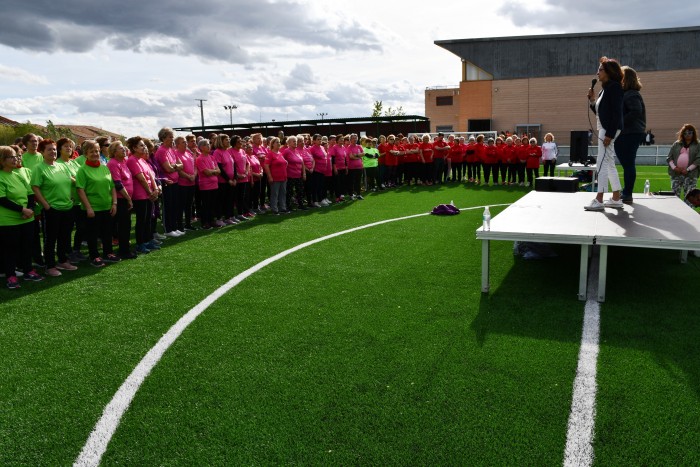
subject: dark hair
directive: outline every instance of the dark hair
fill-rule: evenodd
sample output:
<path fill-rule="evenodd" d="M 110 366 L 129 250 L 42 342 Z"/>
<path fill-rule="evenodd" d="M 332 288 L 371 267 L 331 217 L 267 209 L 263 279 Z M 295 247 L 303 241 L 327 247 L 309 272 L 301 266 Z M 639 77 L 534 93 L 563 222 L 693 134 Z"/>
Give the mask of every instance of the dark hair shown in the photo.
<path fill-rule="evenodd" d="M 138 145 L 144 139 L 140 136 L 134 136 L 128 139 L 127 139 L 126 143 L 127 147 L 131 153 L 135 153 L 135 149 Z"/>
<path fill-rule="evenodd" d="M 38 145 L 38 149 L 37 147 L 38 152 L 43 153 L 43 151 L 47 146 L 53 144 L 53 145 L 57 144 L 51 139 L 43 139 Z"/>
<path fill-rule="evenodd" d="M 70 139 L 65 137 L 60 139 L 56 142 L 57 150 L 60 152 L 62 148 L 65 144 L 70 143 L 75 147 L 75 143 Z"/>
<path fill-rule="evenodd" d="M 26 146 L 29 141 L 32 137 L 36 138 L 37 136 L 37 135 L 32 133 L 28 133 L 22 137 L 22 144 Z"/>
<path fill-rule="evenodd" d="M 236 145 L 241 139 L 239 135 L 233 135 L 231 138 L 231 145 L 232 147 Z"/>
<path fill-rule="evenodd" d="M 682 143 L 684 142 L 683 133 L 687 130 L 692 130 L 693 132 L 693 138 L 692 142 L 696 143 L 700 142 L 698 140 L 698 134 L 696 129 L 693 124 L 685 123 L 681 128 L 677 134 L 678 138 L 678 141 Z"/>
<path fill-rule="evenodd" d="M 612 81 L 620 83 L 622 82 L 623 74 L 621 67 L 617 60 L 613 59 L 604 56 L 600 58 L 600 63 L 608 77 Z"/>

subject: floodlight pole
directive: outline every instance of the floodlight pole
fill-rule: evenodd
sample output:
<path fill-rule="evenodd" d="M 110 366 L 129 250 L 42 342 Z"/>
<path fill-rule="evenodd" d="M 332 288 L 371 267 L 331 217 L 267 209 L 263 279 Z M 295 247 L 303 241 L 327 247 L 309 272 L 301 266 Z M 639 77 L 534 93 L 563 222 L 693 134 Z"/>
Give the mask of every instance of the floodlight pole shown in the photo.
<path fill-rule="evenodd" d="M 196 99 L 194 100 L 199 101 L 199 105 L 201 114 L 201 121 L 202 133 L 204 136 L 204 129 L 205 131 L 204 123 L 203 106 L 203 102 L 207 100 L 204 99 Z"/>
<path fill-rule="evenodd" d="M 233 125 L 232 118 L 232 111 L 238 108 L 237 105 L 224 105 L 224 107 L 225 109 L 230 111 L 230 123 L 231 127 Z"/>

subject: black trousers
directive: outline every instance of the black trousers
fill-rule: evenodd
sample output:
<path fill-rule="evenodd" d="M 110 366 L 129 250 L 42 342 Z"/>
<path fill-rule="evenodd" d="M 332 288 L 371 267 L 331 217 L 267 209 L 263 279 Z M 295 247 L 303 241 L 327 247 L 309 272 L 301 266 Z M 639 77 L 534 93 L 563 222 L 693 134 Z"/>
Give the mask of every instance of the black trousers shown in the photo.
<path fill-rule="evenodd" d="M 354 195 L 361 195 L 361 183 L 362 169 L 349 169 L 348 178 L 349 176 L 348 184 L 350 189 L 349 192 Z"/>
<path fill-rule="evenodd" d="M 4 261 L 2 265 L 2 270 L 5 274 L 7 278 L 15 276 L 15 270 L 18 268 L 27 273 L 32 270 L 32 243 L 35 224 L 34 219 L 22 224 L 10 226 L 0 226 L 0 246 L 3 250 Z"/>
<path fill-rule="evenodd" d="M 88 245 L 90 259 L 94 259 L 100 256 L 97 246 L 98 237 L 102 239 L 102 245 L 103 255 L 106 256 L 113 253 L 112 242 L 111 244 L 112 218 L 110 211 L 95 211 L 95 216 L 91 219 L 84 210 L 87 241 Z"/>
<path fill-rule="evenodd" d="M 154 205 L 152 201 L 148 199 L 143 200 L 133 200 L 135 216 L 135 231 L 136 243 L 139 245 L 151 241 L 153 238 L 152 221 Z"/>
<path fill-rule="evenodd" d="M 212 189 L 210 190 L 199 190 L 200 203 L 201 201 L 199 216 L 200 214 L 200 221 L 202 226 L 210 226 L 214 224 L 214 221 L 216 209 L 216 205 L 218 202 L 218 189 Z"/>
<path fill-rule="evenodd" d="M 219 183 L 219 187 L 218 191 L 219 195 L 219 205 L 218 216 L 227 219 L 231 218 L 233 216 L 234 212 L 235 195 L 234 188 L 227 182 L 225 183 Z"/>
<path fill-rule="evenodd" d="M 64 211 L 53 209 L 43 211 L 45 219 L 44 256 L 47 268 L 54 268 L 56 265 L 56 251 L 58 254 L 58 263 L 64 263 L 68 261 L 68 256 L 71 232 L 73 224 L 73 214 L 72 209 Z"/>
<path fill-rule="evenodd" d="M 116 235 L 119 245 L 119 249 L 118 251 L 120 255 L 126 255 L 130 253 L 130 239 L 132 222 L 131 215 L 132 212 L 129 208 L 127 200 L 123 198 L 117 198 L 117 212 L 115 217 L 117 220 L 116 224 L 117 226 Z"/>
<path fill-rule="evenodd" d="M 235 188 L 235 194 L 237 214 L 240 215 L 247 213 L 250 209 L 248 201 L 248 193 L 250 186 L 250 182 L 241 182 L 239 181 Z"/>
<path fill-rule="evenodd" d="M 178 230 L 182 230 L 183 226 L 191 227 L 193 215 L 193 207 L 196 187 L 194 185 L 190 186 L 185 186 L 179 185 L 179 192 L 180 201 L 179 205 L 180 211 L 177 216 Z"/>
<path fill-rule="evenodd" d="M 162 187 L 163 211 L 162 215 L 163 219 L 163 225 L 165 232 L 168 232 L 178 230 L 178 213 L 181 213 L 179 193 L 180 186 L 176 184 L 169 185 L 165 184 Z"/>

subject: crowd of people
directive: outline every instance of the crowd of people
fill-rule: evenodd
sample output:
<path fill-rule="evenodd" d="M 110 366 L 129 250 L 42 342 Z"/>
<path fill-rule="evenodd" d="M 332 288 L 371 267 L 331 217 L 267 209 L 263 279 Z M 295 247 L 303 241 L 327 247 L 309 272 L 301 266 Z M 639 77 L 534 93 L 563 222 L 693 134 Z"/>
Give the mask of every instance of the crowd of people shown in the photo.
<path fill-rule="evenodd" d="M 281 216 L 296 210 L 320 208 L 350 200 L 363 200 L 363 193 L 380 191 L 403 185 L 430 186 L 449 183 L 532 186 L 542 165 L 546 176 L 553 175 L 559 150 L 550 132 L 542 145 L 529 136 L 461 137 L 398 135 L 359 138 L 355 134 L 326 136 L 305 134 L 264 138 L 259 132 L 246 137 L 225 134 L 175 136 L 173 129 L 163 127 L 158 134 L 159 143 L 137 135 L 123 142 L 104 136 L 84 141 L 79 149 L 68 137 L 54 141 L 29 133 L 15 146 L 0 146 L 0 264 L 9 289 L 20 288 L 19 277 L 27 281 L 38 281 L 75 270 L 82 261 L 98 268 L 159 250 L 166 238 L 184 236 L 188 231 L 217 229 L 248 221 L 264 213 Z M 688 190 L 697 183 L 697 138 L 694 127 L 686 126 L 681 132 L 691 152 L 675 145 L 669 158 L 673 183 Z"/>

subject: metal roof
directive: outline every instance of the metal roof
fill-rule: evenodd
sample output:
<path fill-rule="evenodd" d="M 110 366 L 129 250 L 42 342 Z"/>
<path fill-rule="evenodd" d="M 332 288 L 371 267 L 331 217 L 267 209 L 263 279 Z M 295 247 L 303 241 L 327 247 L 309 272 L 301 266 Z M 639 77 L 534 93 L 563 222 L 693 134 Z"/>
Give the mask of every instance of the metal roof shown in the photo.
<path fill-rule="evenodd" d="M 617 59 L 621 64 L 630 66 L 639 71 L 663 71 L 698 68 L 700 63 L 700 26 L 660 29 L 522 36 L 449 40 L 439 40 L 434 43 L 491 74 L 497 80 L 559 76 L 594 75 L 597 69 L 599 56 L 606 56 Z"/>
<path fill-rule="evenodd" d="M 203 129 L 201 125 L 187 127 L 173 128 L 177 131 L 202 131 L 206 132 L 210 131 L 243 130 L 265 130 L 273 128 L 282 129 L 306 126 L 318 126 L 324 128 L 351 123 L 386 123 L 412 121 L 429 121 L 428 117 L 415 115 L 402 115 L 400 116 L 361 117 L 345 118 L 331 118 L 302 120 L 241 123 L 218 125 L 205 125 Z"/>

